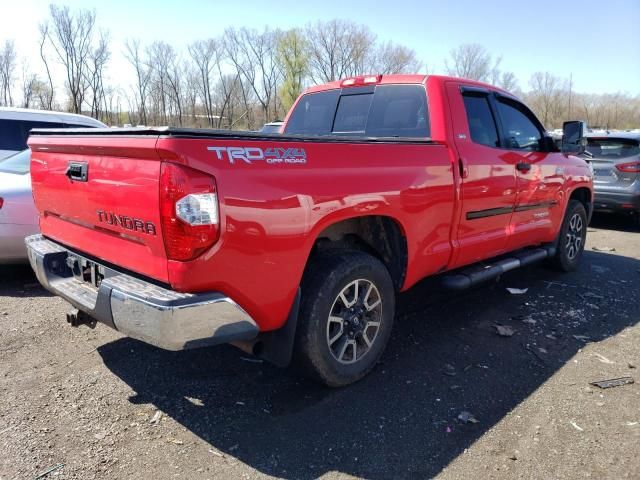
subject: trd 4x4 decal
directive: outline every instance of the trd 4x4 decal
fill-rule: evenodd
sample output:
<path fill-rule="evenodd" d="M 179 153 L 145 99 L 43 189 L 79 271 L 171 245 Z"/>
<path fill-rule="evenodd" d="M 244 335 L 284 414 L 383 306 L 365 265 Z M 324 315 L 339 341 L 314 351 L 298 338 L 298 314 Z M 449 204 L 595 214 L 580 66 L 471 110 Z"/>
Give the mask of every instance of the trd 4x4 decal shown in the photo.
<path fill-rule="evenodd" d="M 237 161 L 241 161 L 250 164 L 256 161 L 265 161 L 269 164 L 306 164 L 307 159 L 305 150 L 300 148 L 291 148 L 275 147 L 264 149 L 257 147 L 207 147 L 207 150 L 215 152 L 219 160 L 228 160 L 232 165 Z"/>

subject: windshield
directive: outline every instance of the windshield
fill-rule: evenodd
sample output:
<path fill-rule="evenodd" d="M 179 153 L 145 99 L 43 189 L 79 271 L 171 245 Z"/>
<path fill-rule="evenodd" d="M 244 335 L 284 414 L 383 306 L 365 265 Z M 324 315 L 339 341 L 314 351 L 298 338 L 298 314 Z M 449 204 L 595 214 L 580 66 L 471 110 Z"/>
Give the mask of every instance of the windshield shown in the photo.
<path fill-rule="evenodd" d="M 0 172 L 16 174 L 25 174 L 29 173 L 31 153 L 29 149 L 27 149 L 4 159 L 0 160 Z"/>

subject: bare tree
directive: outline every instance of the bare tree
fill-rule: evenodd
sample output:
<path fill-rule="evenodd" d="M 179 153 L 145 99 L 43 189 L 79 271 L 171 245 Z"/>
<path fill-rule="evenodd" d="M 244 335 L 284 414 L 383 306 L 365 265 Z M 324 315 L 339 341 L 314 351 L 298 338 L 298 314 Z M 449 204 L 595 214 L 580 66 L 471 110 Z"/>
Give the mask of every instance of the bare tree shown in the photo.
<path fill-rule="evenodd" d="M 235 123 L 235 114 L 243 105 L 246 111 L 241 115 L 245 116 L 248 114 L 246 97 L 239 73 L 228 75 L 224 75 L 220 72 L 220 79 L 216 89 L 216 104 L 220 106 L 218 113 L 217 128 L 231 128 Z"/>
<path fill-rule="evenodd" d="M 151 70 L 150 85 L 150 96 L 152 103 L 152 111 L 155 115 L 155 120 L 165 124 L 170 124 L 174 119 L 182 126 L 183 105 L 182 82 L 181 74 L 183 69 L 181 62 L 175 49 L 166 42 L 153 42 L 146 50 L 146 67 Z"/>
<path fill-rule="evenodd" d="M 0 52 L 0 84 L 2 97 L 1 100 L 3 105 L 8 106 L 13 105 L 13 99 L 11 90 L 14 80 L 17 57 L 14 42 L 11 40 L 6 40 L 4 46 Z"/>
<path fill-rule="evenodd" d="M 50 4 L 50 11 L 52 23 L 52 30 L 47 35 L 60 61 L 66 69 L 66 83 L 70 96 L 71 110 L 76 113 L 81 113 L 83 104 L 88 86 L 87 81 L 88 61 L 91 56 L 93 31 L 95 24 L 95 11 L 79 10 L 76 14 L 72 14 L 67 6 L 60 7 Z"/>
<path fill-rule="evenodd" d="M 169 67 L 167 78 L 169 83 L 172 100 L 172 105 L 176 107 L 174 113 L 177 117 L 179 126 L 183 126 L 183 81 L 182 72 L 188 70 L 187 68 L 183 68 L 180 61 L 176 57 L 172 57 Z"/>
<path fill-rule="evenodd" d="M 306 27 L 305 34 L 308 42 L 309 74 L 312 80 L 317 83 L 325 83 L 349 76 L 367 73 L 370 68 L 368 61 L 371 57 L 372 49 L 375 43 L 375 35 L 365 26 L 342 20 L 333 20 L 326 22 L 320 22 Z"/>
<path fill-rule="evenodd" d="M 151 69 L 145 64 L 140 51 L 140 41 L 137 39 L 125 41 L 125 57 L 134 68 L 136 75 L 136 92 L 138 107 L 139 120 L 146 126 L 148 122 L 147 117 L 147 100 L 149 85 L 151 74 Z"/>
<path fill-rule="evenodd" d="M 213 127 L 217 110 L 214 104 L 214 97 L 212 85 L 213 81 L 212 75 L 215 68 L 219 69 L 224 52 L 224 46 L 216 39 L 209 39 L 195 42 L 188 47 L 191 58 L 195 64 L 198 76 L 197 80 L 197 84 L 199 88 L 199 93 L 203 101 L 208 124 Z"/>
<path fill-rule="evenodd" d="M 173 53 L 173 49 L 167 44 L 163 42 L 153 42 L 146 50 L 146 67 L 151 71 L 150 88 L 150 94 L 152 102 L 152 111 L 155 117 L 155 123 L 168 124 L 169 107 L 168 92 L 168 60 L 167 56 L 169 52 Z"/>
<path fill-rule="evenodd" d="M 29 72 L 29 68 L 27 62 L 23 60 L 22 67 L 21 85 L 22 89 L 22 104 L 21 104 L 23 108 L 31 108 L 33 103 L 35 92 L 35 88 L 38 82 L 37 74 Z"/>
<path fill-rule="evenodd" d="M 505 90 L 515 92 L 518 88 L 518 82 L 516 77 L 513 72 L 503 72 L 497 85 Z"/>
<path fill-rule="evenodd" d="M 277 59 L 277 43 L 278 33 L 267 29 L 261 32 L 244 28 L 237 30 L 232 28 L 225 31 L 225 47 L 228 57 L 261 106 L 264 122 L 277 117 L 277 108 L 275 102 L 277 98 L 277 90 L 280 74 Z M 248 120 L 251 124 L 251 116 Z"/>
<path fill-rule="evenodd" d="M 387 42 L 378 46 L 375 52 L 375 57 L 372 63 L 373 67 L 370 73 L 386 74 L 403 73 L 417 73 L 422 69 L 422 64 L 417 58 L 416 51 L 401 45 L 397 45 L 391 42 Z"/>
<path fill-rule="evenodd" d="M 495 72 L 491 71 L 497 69 L 497 65 L 492 69 L 492 56 L 484 47 L 478 44 L 464 44 L 450 51 L 451 64 L 445 60 L 445 67 L 449 75 L 473 80 L 484 81 L 490 81 Z"/>
<path fill-rule="evenodd" d="M 184 89 L 183 87 L 185 102 L 184 100 L 186 113 L 184 114 L 190 116 L 190 124 L 199 127 L 203 126 L 200 120 L 202 116 L 199 112 L 201 111 L 199 107 L 198 102 L 200 96 L 199 79 L 197 70 L 194 65 L 187 61 L 185 61 L 185 72 L 183 73 L 184 81 Z M 211 126 L 208 118 L 204 125 L 205 126 Z"/>
<path fill-rule="evenodd" d="M 372 73 L 388 74 L 417 72 L 426 68 L 411 48 L 388 41 L 380 42 L 368 27 L 350 21 L 338 20 L 320 22 L 284 32 L 267 28 L 260 31 L 237 27 L 228 29 L 221 36 L 192 42 L 184 52 L 179 46 L 162 42 L 141 46 L 140 40 L 126 40 L 123 54 L 135 71 L 135 80 L 125 93 L 117 83 L 109 86 L 106 74 L 111 55 L 108 33 L 98 33 L 95 12 L 83 10 L 75 11 L 51 5 L 49 19 L 40 25 L 39 48 L 44 71 L 40 77 L 23 64 L 21 75 L 16 64 L 16 51 L 12 41 L 0 43 L 0 104 L 20 104 L 29 108 L 54 108 L 54 88 L 62 82 L 51 62 L 59 62 L 63 67 L 68 109 L 79 113 L 83 109 L 107 122 L 203 126 L 218 128 L 254 128 L 257 122 L 281 118 L 307 84 L 331 81 L 351 76 Z M 536 72 L 528 82 L 529 92 L 521 92 L 515 74 L 501 69 L 502 58 L 477 44 L 465 44 L 453 49 L 445 64 L 449 74 L 489 82 L 522 96 L 547 127 L 555 127 L 576 115 L 593 125 L 614 128 L 638 128 L 640 124 L 640 97 L 621 93 L 596 95 L 574 92 L 572 78 L 568 81 L 546 72 Z"/>
<path fill-rule="evenodd" d="M 562 83 L 561 79 L 548 72 L 536 72 L 531 77 L 529 83 L 531 90 L 528 97 L 528 102 L 540 116 L 543 124 L 547 127 L 556 123 L 558 117 L 562 115 L 560 111 L 562 108 L 560 100 L 563 94 Z"/>
<path fill-rule="evenodd" d="M 40 89 L 41 100 L 45 100 L 42 104 L 42 109 L 52 110 L 54 97 L 54 88 L 53 81 L 45 51 L 45 45 L 47 41 L 49 32 L 49 26 L 47 22 L 45 22 L 39 25 L 39 31 L 40 35 L 39 39 L 40 55 L 46 70 L 49 88 L 48 89 L 48 94 L 46 89 Z"/>
<path fill-rule="evenodd" d="M 86 82 L 91 96 L 91 115 L 96 118 L 100 118 L 101 112 L 101 107 L 104 107 L 105 114 L 107 109 L 104 81 L 104 70 L 110 57 L 108 33 L 101 32 L 97 45 L 90 53 L 87 61 L 88 63 L 84 73 Z"/>

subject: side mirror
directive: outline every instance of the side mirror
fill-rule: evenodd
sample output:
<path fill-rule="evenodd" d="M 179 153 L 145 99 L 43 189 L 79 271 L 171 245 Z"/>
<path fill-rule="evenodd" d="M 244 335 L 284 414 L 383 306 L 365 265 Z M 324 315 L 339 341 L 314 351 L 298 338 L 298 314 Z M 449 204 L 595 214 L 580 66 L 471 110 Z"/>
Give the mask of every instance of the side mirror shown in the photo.
<path fill-rule="evenodd" d="M 563 128 L 562 145 L 561 149 L 563 153 L 579 154 L 585 150 L 586 144 L 586 140 L 585 136 L 586 126 L 585 122 L 579 121 L 569 121 L 563 123 Z"/>

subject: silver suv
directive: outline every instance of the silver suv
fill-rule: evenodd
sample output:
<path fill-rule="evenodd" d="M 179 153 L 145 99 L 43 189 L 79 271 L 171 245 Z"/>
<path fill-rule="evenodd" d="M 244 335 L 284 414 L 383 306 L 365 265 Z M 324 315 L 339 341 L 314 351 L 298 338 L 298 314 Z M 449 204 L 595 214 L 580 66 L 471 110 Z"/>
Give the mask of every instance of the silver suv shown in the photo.
<path fill-rule="evenodd" d="M 627 212 L 636 214 L 636 219 L 640 221 L 640 133 L 622 132 L 601 134 L 587 134 L 587 145 L 583 157 L 592 164 L 594 172 L 594 182 L 595 192 L 594 207 L 595 211 L 612 212 Z"/>

